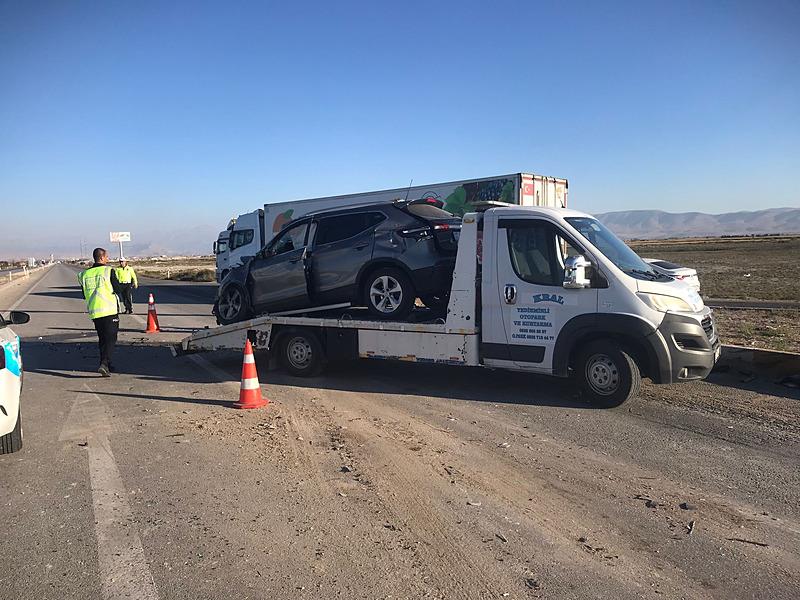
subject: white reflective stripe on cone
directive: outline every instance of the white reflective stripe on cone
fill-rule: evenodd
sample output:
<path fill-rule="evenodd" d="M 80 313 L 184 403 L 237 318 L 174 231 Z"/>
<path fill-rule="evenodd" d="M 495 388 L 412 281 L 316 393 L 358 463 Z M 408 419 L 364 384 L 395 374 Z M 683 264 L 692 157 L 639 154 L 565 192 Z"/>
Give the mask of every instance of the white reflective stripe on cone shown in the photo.
<path fill-rule="evenodd" d="M 249 390 L 258 389 L 260 386 L 258 379 L 254 378 L 249 379 L 243 379 L 241 383 L 241 390 Z"/>
<path fill-rule="evenodd" d="M 251 353 L 246 353 L 245 355 L 244 353 L 244 358 L 243 363 L 246 364 L 253 364 L 255 363 L 253 354 Z"/>

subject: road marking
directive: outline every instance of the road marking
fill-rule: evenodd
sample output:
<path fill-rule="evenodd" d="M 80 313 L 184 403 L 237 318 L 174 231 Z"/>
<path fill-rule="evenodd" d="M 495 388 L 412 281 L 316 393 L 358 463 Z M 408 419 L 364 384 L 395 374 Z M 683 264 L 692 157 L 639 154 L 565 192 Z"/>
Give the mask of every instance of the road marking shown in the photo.
<path fill-rule="evenodd" d="M 29 294 L 43 282 L 52 271 L 52 267 L 49 267 L 47 271 L 24 292 L 16 302 L 12 304 L 8 310 L 11 311 L 16 310 L 19 305 L 24 301 Z"/>
<path fill-rule="evenodd" d="M 131 509 L 126 499 L 125 487 L 113 455 L 108 437 L 112 427 L 105 405 L 88 385 L 83 385 L 90 394 L 87 398 L 77 398 L 61 432 L 60 440 L 82 440 L 87 442 L 89 469 L 94 513 L 102 596 L 103 600 L 111 600 L 136 598 L 142 600 L 158 600 L 159 595 L 144 552 Z"/>

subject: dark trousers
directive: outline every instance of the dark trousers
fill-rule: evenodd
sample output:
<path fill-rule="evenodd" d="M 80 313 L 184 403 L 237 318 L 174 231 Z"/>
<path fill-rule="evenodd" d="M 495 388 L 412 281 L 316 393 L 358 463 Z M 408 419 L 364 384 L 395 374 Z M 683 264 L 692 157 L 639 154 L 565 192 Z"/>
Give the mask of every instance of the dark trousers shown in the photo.
<path fill-rule="evenodd" d="M 118 315 L 111 315 L 109 316 L 101 317 L 93 320 L 98 335 L 100 355 L 100 364 L 107 367 L 110 366 L 112 356 L 117 340 L 119 325 L 119 319 Z"/>
<path fill-rule="evenodd" d="M 132 299 L 133 287 L 132 283 L 123 283 L 119 285 L 119 295 L 124 305 L 125 309 L 128 313 L 132 312 Z"/>

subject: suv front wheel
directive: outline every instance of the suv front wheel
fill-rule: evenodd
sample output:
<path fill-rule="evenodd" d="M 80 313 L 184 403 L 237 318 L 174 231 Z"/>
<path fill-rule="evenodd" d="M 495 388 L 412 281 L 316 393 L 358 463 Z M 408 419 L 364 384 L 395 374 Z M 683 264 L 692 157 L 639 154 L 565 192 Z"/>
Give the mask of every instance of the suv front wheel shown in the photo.
<path fill-rule="evenodd" d="M 416 293 L 408 276 L 401 270 L 390 267 L 383 267 L 374 271 L 365 279 L 364 290 L 364 297 L 371 314 L 384 319 L 403 319 L 409 314 L 414 304 Z"/>

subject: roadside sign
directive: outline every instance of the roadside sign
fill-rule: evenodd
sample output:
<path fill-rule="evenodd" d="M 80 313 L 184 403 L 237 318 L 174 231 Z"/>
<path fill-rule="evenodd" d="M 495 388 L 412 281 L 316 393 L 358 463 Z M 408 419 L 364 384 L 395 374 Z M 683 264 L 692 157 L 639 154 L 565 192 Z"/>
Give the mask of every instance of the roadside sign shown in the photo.
<path fill-rule="evenodd" d="M 131 242 L 131 236 L 130 232 L 110 232 L 110 242 Z"/>

